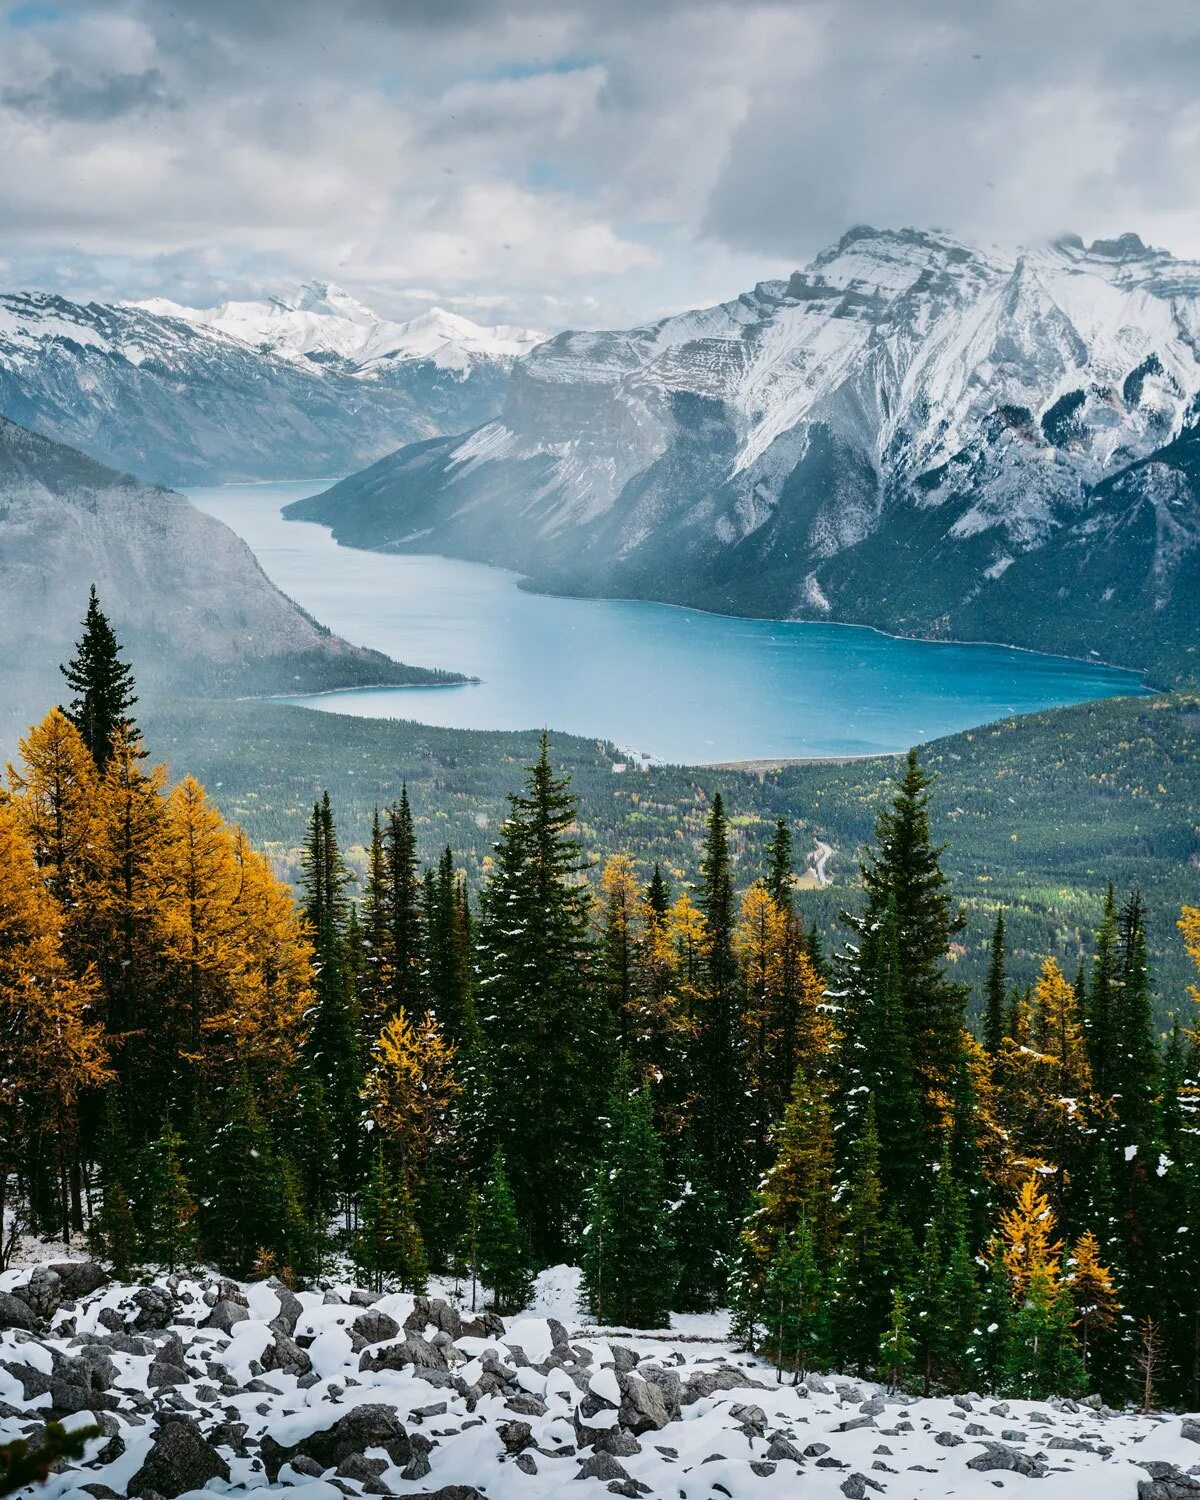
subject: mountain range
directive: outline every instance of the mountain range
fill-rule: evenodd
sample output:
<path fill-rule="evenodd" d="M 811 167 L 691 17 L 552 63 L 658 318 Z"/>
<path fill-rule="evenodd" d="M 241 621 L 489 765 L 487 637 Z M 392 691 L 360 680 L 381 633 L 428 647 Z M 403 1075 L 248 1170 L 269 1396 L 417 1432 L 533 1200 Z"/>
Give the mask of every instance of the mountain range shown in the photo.
<path fill-rule="evenodd" d="M 347 473 L 410 441 L 477 426 L 500 410 L 511 365 L 541 338 L 525 329 L 489 328 L 436 308 L 407 323 L 390 322 L 329 283 L 315 282 L 262 302 L 230 302 L 213 309 L 195 309 L 161 299 L 139 303 L 78 302 L 44 292 L 0 294 L 0 414 L 121 470 L 172 486 L 252 479 L 332 477 Z"/>
<path fill-rule="evenodd" d="M 451 681 L 448 675 L 405 666 L 332 635 L 268 581 L 249 548 L 228 528 L 174 492 L 123 475 L 0 417 L 0 633 L 6 645 L 0 664 L 0 740 L 10 749 L 15 733 L 49 706 L 46 695 L 63 689 L 56 666 L 68 658 L 86 606 L 88 585 L 94 583 L 144 688 L 194 696 L 297 692 L 349 685 Z"/>
<path fill-rule="evenodd" d="M 413 442 L 320 495 L 290 507 L 290 515 L 328 523 L 342 542 L 386 550 L 440 551 L 521 570 L 542 589 L 660 599 L 735 613 L 853 621 L 920 635 L 997 640 L 1144 667 L 1162 682 L 1196 678 L 1200 611 L 1200 265 L 1145 246 L 1133 233 L 1087 245 L 1077 236 L 1008 256 L 930 232 L 856 227 L 787 280 L 764 282 L 732 301 L 625 331 L 561 333 L 514 362 L 500 414 L 467 432 Z"/>

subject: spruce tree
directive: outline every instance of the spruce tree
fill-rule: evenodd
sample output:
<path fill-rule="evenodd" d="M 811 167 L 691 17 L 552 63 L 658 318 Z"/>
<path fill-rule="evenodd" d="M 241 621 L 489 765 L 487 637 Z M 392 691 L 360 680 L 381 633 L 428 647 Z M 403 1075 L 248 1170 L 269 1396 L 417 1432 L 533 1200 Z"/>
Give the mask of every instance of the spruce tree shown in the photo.
<path fill-rule="evenodd" d="M 846 1197 L 841 1238 L 835 1265 L 832 1343 L 840 1363 L 864 1375 L 874 1366 L 890 1310 L 890 1295 L 885 1276 L 885 1210 L 879 1174 L 879 1141 L 874 1102 L 868 1099 L 860 1137 L 854 1148 L 854 1168 Z"/>
<path fill-rule="evenodd" d="M 1006 934 L 1004 915 L 1002 910 L 997 916 L 992 938 L 985 990 L 985 1006 L 983 1022 L 983 1041 L 986 1052 L 994 1058 L 998 1053 L 1004 1037 L 1007 1007 Z"/>
<path fill-rule="evenodd" d="M 662 873 L 660 864 L 656 861 L 652 877 L 646 889 L 646 903 L 655 920 L 661 922 L 665 919 L 671 905 L 671 895 L 669 885 Z"/>
<path fill-rule="evenodd" d="M 691 1143 L 690 1136 L 684 1136 L 674 1174 L 670 1208 L 670 1239 L 675 1248 L 678 1271 L 676 1310 L 682 1313 L 711 1311 L 721 1304 L 727 1289 L 728 1273 L 727 1246 L 728 1235 L 722 1200 L 706 1174 L 703 1162 Z"/>
<path fill-rule="evenodd" d="M 937 1159 L 940 1098 L 949 1092 L 962 1050 L 966 990 L 945 972 L 950 944 L 965 925 L 965 916 L 952 900 L 941 864 L 942 848 L 932 842 L 928 802 L 930 782 L 918 763 L 916 752 L 911 750 L 891 804 L 881 812 L 876 823 L 875 843 L 861 867 L 867 906 L 860 916 L 846 918 L 862 945 L 893 907 L 896 921 L 897 986 L 904 1029 L 909 1040 L 912 1074 L 923 1116 L 922 1136 L 918 1146 L 923 1160 Z"/>
<path fill-rule="evenodd" d="M 502 1154 L 497 1150 L 493 1156 L 490 1173 L 479 1199 L 477 1233 L 479 1275 L 492 1295 L 492 1307 L 499 1313 L 509 1315 L 519 1311 L 528 1304 L 533 1294 L 534 1274 L 528 1239 L 519 1223 L 516 1204 L 506 1171 Z"/>
<path fill-rule="evenodd" d="M 431 881 L 427 938 L 428 1000 L 447 1037 L 464 1056 L 475 1046 L 478 1031 L 473 992 L 470 959 L 470 921 L 465 902 L 465 892 L 455 870 L 452 851 L 448 846 L 440 856 L 436 872 Z"/>
<path fill-rule="evenodd" d="M 100 771 L 104 771 L 118 728 L 134 734 L 136 725 L 128 712 L 137 701 L 131 667 L 120 658 L 121 648 L 109 621 L 101 608 L 94 584 L 91 588 L 82 633 L 71 661 L 60 669 L 74 695 L 65 713 L 78 730 Z"/>
<path fill-rule="evenodd" d="M 915 1344 L 910 1328 L 909 1303 L 901 1287 L 893 1286 L 888 1324 L 880 1343 L 878 1366 L 889 1387 L 894 1391 L 905 1387 L 913 1371 L 915 1360 Z"/>
<path fill-rule="evenodd" d="M 1069 1293 L 1046 1266 L 1039 1266 L 1030 1277 L 1025 1294 L 1010 1314 L 998 1385 L 1001 1394 L 1022 1399 L 1043 1400 L 1054 1397 L 1069 1398 L 1081 1394 L 1087 1380 L 1073 1326 L 1074 1311 Z"/>
<path fill-rule="evenodd" d="M 1153 1028 L 1153 1006 L 1149 976 L 1144 908 L 1139 891 L 1133 890 L 1118 916 L 1119 982 L 1112 1007 L 1111 1028 L 1112 1054 L 1107 1077 L 1120 1130 L 1119 1145 L 1149 1145 L 1155 1132 L 1159 1058 L 1157 1042 Z"/>
<path fill-rule="evenodd" d="M 584 1293 L 591 1315 L 602 1323 L 637 1328 L 654 1328 L 667 1326 L 678 1277 L 665 1202 L 665 1183 L 660 1145 L 654 1128 L 651 1098 L 645 1086 L 629 1095 L 629 1071 L 623 1068 L 609 1107 L 607 1135 L 592 1194 L 590 1219 L 585 1231 L 582 1266 Z"/>
<path fill-rule="evenodd" d="M 767 886 L 773 898 L 781 908 L 790 908 L 793 901 L 793 841 L 790 827 L 786 819 L 780 817 L 777 821 L 767 849 Z"/>
<path fill-rule="evenodd" d="M 406 785 L 402 785 L 399 801 L 388 810 L 384 836 L 388 890 L 389 947 L 391 964 L 389 1003 L 390 1015 L 402 1009 L 412 1018 L 424 1009 L 424 974 L 425 940 L 422 906 L 422 888 L 413 820 Z"/>
<path fill-rule="evenodd" d="M 374 1290 L 382 1292 L 386 1287 L 423 1296 L 427 1289 L 428 1268 L 423 1240 L 416 1221 L 412 1197 L 403 1175 L 389 1165 L 381 1149 L 374 1154 L 363 1202 L 360 1228 L 355 1240 L 355 1261 Z"/>
<path fill-rule="evenodd" d="M 915 1368 L 920 1372 L 926 1395 L 935 1388 L 954 1391 L 970 1388 L 979 1372 L 974 1355 L 975 1332 L 980 1316 L 978 1276 L 968 1241 L 967 1214 L 963 1191 L 955 1176 L 952 1155 L 947 1145 L 937 1175 L 932 1212 L 917 1267 L 911 1326 L 914 1343 Z"/>
<path fill-rule="evenodd" d="M 379 811 L 377 807 L 373 814 L 361 916 L 363 967 L 358 1003 L 361 1055 L 367 1056 L 387 1019 L 392 978 L 392 953 L 390 937 L 389 893 L 385 846 Z"/>
<path fill-rule="evenodd" d="M 495 849 L 494 866 L 483 895 L 477 948 L 480 1027 L 481 1110 L 488 1135 L 503 1153 L 520 1219 L 528 1228 L 534 1257 L 540 1265 L 563 1260 L 576 1232 L 584 1191 L 596 1150 L 595 1127 L 610 1075 L 611 1035 L 592 975 L 586 891 L 578 881 L 582 858 L 571 832 L 577 811 L 566 780 L 553 774 L 547 737 L 543 736 L 537 762 L 529 770 L 525 791 L 510 797 L 510 811 Z"/>
<path fill-rule="evenodd" d="M 726 817 L 719 792 L 713 799 L 700 869 L 699 907 L 705 919 L 704 992 L 696 1020 L 692 1082 L 694 1091 L 693 1122 L 696 1143 L 708 1175 L 721 1196 L 732 1236 L 733 1228 L 746 1209 L 750 1168 L 748 1155 L 744 1063 L 744 1032 L 741 989 L 733 939 L 736 912 Z"/>
<path fill-rule="evenodd" d="M 165 1266 L 172 1273 L 194 1254 L 197 1206 L 182 1165 L 181 1156 L 183 1140 L 168 1123 L 159 1138 L 142 1149 L 137 1174 L 137 1214 L 141 1254 L 144 1261 Z"/>
<path fill-rule="evenodd" d="M 1113 1023 L 1117 989 L 1120 983 L 1117 920 L 1113 888 L 1110 883 L 1106 893 L 1100 925 L 1096 933 L 1092 976 L 1085 1015 L 1085 1031 L 1094 1084 L 1099 1095 L 1106 1099 L 1112 1092 L 1110 1072 L 1113 1055 Z"/>
<path fill-rule="evenodd" d="M 827 1264 L 821 1254 L 806 1217 L 801 1219 L 792 1232 L 777 1247 L 769 1265 L 763 1291 L 761 1317 L 765 1332 L 765 1351 L 774 1359 L 778 1379 L 790 1371 L 793 1384 L 798 1384 L 808 1370 L 824 1360 L 827 1351 L 829 1309 Z"/>

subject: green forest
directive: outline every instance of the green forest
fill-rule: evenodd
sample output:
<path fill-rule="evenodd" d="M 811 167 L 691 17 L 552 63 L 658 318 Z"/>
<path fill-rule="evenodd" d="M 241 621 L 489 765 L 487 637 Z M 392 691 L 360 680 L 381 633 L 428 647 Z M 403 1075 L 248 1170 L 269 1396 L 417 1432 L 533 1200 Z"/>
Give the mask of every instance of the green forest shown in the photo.
<path fill-rule="evenodd" d="M 473 1279 L 500 1313 L 520 1310 L 541 1267 L 579 1263 L 588 1313 L 610 1327 L 662 1327 L 670 1313 L 732 1304 L 738 1336 L 794 1379 L 816 1366 L 873 1375 L 905 1388 L 1196 1404 L 1200 1401 L 1200 1177 L 1197 991 L 1180 988 L 1169 1026 L 1156 1019 L 1147 898 L 1101 861 L 1095 921 L 1071 969 L 1044 952 L 1028 979 L 1014 969 L 1009 910 L 994 895 L 981 982 L 968 986 L 955 959 L 969 920 L 944 835 L 970 848 L 975 813 L 933 801 L 931 771 L 962 751 L 843 771 L 860 789 L 869 823 L 851 904 L 831 931 L 804 911 L 796 886 L 797 820 L 757 807 L 755 850 L 720 784 L 694 794 L 700 849 L 693 865 L 590 845 L 593 825 L 545 734 L 520 769 L 503 761 L 511 788 L 471 880 L 453 844 L 425 837 L 439 802 L 419 778 L 371 806 L 360 872 L 350 872 L 338 786 L 308 802 L 294 892 L 190 774 L 171 783 L 139 726 L 134 678 L 95 600 L 66 676 L 70 700 L 28 731 L 0 802 L 0 954 L 5 1172 L 21 1222 L 42 1235 L 85 1233 L 119 1273 L 205 1262 L 233 1275 L 307 1283 L 350 1265 L 367 1284 L 421 1292 L 433 1272 Z M 1188 904 L 1157 917 L 1193 976 L 1200 961 L 1200 908 Z M 613 796 L 632 797 L 683 772 L 615 773 Z M 957 742 L 994 739 L 992 764 L 1021 761 L 1005 727 Z M 1140 706 L 1150 725 L 1187 721 L 1182 704 Z M 446 764 L 446 780 L 491 781 Z"/>

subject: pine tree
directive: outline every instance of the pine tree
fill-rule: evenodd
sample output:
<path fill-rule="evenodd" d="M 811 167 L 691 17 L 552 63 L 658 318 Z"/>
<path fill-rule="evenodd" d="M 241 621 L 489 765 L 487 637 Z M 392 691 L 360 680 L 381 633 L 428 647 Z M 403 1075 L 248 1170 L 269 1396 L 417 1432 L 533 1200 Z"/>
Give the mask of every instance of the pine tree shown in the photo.
<path fill-rule="evenodd" d="M 602 1323 L 637 1328 L 664 1327 L 668 1323 L 678 1276 L 668 1232 L 663 1166 L 649 1092 L 645 1086 L 629 1095 L 629 1072 L 623 1069 L 609 1107 L 607 1136 L 591 1198 L 591 1215 L 585 1231 L 583 1257 L 583 1290 L 592 1316 Z"/>
<path fill-rule="evenodd" d="M 392 982 L 392 953 L 390 937 L 389 895 L 385 848 L 379 811 L 377 807 L 373 814 L 371 838 L 368 851 L 361 920 L 363 955 L 363 971 L 358 1000 L 361 1054 L 367 1056 L 387 1018 Z"/>
<path fill-rule="evenodd" d="M 414 1016 L 424 1009 L 425 936 L 421 897 L 421 878 L 417 858 L 417 840 L 407 786 L 401 785 L 399 802 L 388 809 L 384 839 L 387 855 L 389 945 L 392 963 L 390 1011 L 405 1010 Z"/>
<path fill-rule="evenodd" d="M 168 1122 L 158 1139 L 147 1144 L 142 1150 L 136 1180 L 137 1194 L 135 1220 L 138 1224 L 141 1256 L 150 1263 L 164 1265 L 172 1274 L 181 1263 L 187 1263 L 195 1251 L 195 1225 L 197 1206 L 181 1162 L 182 1139 Z"/>
<path fill-rule="evenodd" d="M 908 1301 L 901 1287 L 893 1286 L 889 1320 L 880 1344 L 878 1365 L 890 1388 L 894 1391 L 904 1387 L 913 1373 L 915 1358 L 915 1345 L 910 1329 Z"/>
<path fill-rule="evenodd" d="M 502 1150 L 522 1224 L 527 1225 L 535 1260 L 542 1265 L 562 1260 L 576 1231 L 579 1211 L 594 1154 L 593 1130 L 607 1084 L 611 1043 L 606 1013 L 592 980 L 585 890 L 579 885 L 580 852 L 571 832 L 576 808 L 565 778 L 556 777 L 550 764 L 548 739 L 543 735 L 538 761 L 530 768 L 525 791 L 512 797 L 482 901 L 477 954 L 481 1044 L 482 1097 L 478 1101 L 490 1137 Z"/>
<path fill-rule="evenodd" d="M 1112 1092 L 1110 1070 L 1113 1053 L 1113 1028 L 1116 993 L 1119 983 L 1119 965 L 1117 919 L 1113 888 L 1110 883 L 1106 893 L 1100 927 L 1096 932 L 1092 977 L 1089 989 L 1085 1027 L 1090 1061 L 1095 1087 L 1101 1097 L 1108 1097 Z"/>
<path fill-rule="evenodd" d="M 669 885 L 662 873 L 660 864 L 656 861 L 654 871 L 645 893 L 645 900 L 654 920 L 661 922 L 665 920 L 671 904 L 671 897 Z"/>
<path fill-rule="evenodd" d="M 136 727 L 128 712 L 137 702 L 131 668 L 119 657 L 121 649 L 107 617 L 101 608 L 93 584 L 80 638 L 71 662 L 59 668 L 74 694 L 69 708 L 63 710 L 81 735 L 100 772 L 104 771 L 118 729 L 132 736 Z"/>
<path fill-rule="evenodd" d="M 497 1312 L 507 1315 L 520 1311 L 532 1298 L 534 1283 L 533 1266 L 528 1241 L 518 1219 L 516 1205 L 501 1153 L 497 1151 L 493 1156 L 490 1174 L 480 1197 L 478 1213 L 478 1260 L 480 1277 L 492 1294 L 492 1305 Z"/>
<path fill-rule="evenodd" d="M 885 1278 L 885 1208 L 879 1174 L 879 1141 L 874 1102 L 868 1098 L 860 1136 L 854 1150 L 854 1167 L 845 1201 L 841 1237 L 835 1265 L 832 1343 L 840 1363 L 865 1374 L 875 1363 L 889 1312 L 890 1295 Z"/>
<path fill-rule="evenodd" d="M 1011 1314 L 1000 1377 L 1000 1394 L 1025 1399 L 1042 1399 L 1080 1395 L 1086 1382 L 1072 1323 L 1073 1313 L 1070 1295 L 1045 1265 L 1036 1267 L 1028 1279 L 1024 1295 Z"/>
<path fill-rule="evenodd" d="M 1159 1055 L 1153 1027 L 1153 1008 L 1148 967 L 1144 908 L 1139 891 L 1133 890 L 1118 916 L 1119 982 L 1112 1010 L 1112 1052 L 1108 1080 L 1121 1133 L 1121 1144 L 1148 1145 L 1155 1134 Z"/>
<path fill-rule="evenodd" d="M 793 842 L 791 830 L 787 820 L 781 817 L 777 821 L 767 849 L 767 870 L 766 885 L 774 901 L 783 910 L 791 908 L 793 896 Z"/>
<path fill-rule="evenodd" d="M 624 1055 L 630 1048 L 640 1003 L 639 982 L 640 975 L 639 954 L 643 942 L 646 918 L 635 868 L 629 855 L 617 854 L 607 858 L 601 873 L 599 897 L 599 978 L 610 1015 L 610 1025 Z"/>
<path fill-rule="evenodd" d="M 706 1175 L 704 1165 L 686 1135 L 680 1147 L 672 1191 L 669 1230 L 677 1261 L 678 1272 L 675 1308 L 682 1313 L 711 1311 L 721 1304 L 727 1290 L 728 1266 L 726 1254 L 727 1232 L 722 1201 Z"/>
<path fill-rule="evenodd" d="M 449 1141 L 453 1131 L 453 1107 L 462 1089 L 454 1074 L 455 1049 L 445 1038 L 431 1010 L 414 1022 L 400 1009 L 385 1026 L 373 1049 L 371 1066 L 361 1090 L 369 1123 L 382 1141 L 390 1162 L 407 1181 L 414 1181 L 432 1149 Z"/>
<path fill-rule="evenodd" d="M 695 1140 L 708 1175 L 722 1197 L 731 1232 L 746 1207 L 748 1170 L 746 1106 L 743 1081 L 745 1032 L 738 969 L 734 946 L 735 902 L 725 812 L 719 792 L 713 799 L 700 869 L 701 877 L 699 906 L 705 921 L 705 948 L 703 956 L 703 996 L 697 1012 L 693 1072 Z"/>
<path fill-rule="evenodd" d="M 361 1227 L 355 1240 L 355 1257 L 357 1265 L 374 1290 L 382 1292 L 388 1285 L 399 1291 L 423 1295 L 427 1288 L 428 1269 L 422 1236 L 416 1222 L 412 1198 L 403 1174 L 388 1165 L 383 1152 L 377 1151 L 373 1158 L 363 1203 Z"/>
<path fill-rule="evenodd" d="M 942 849 L 932 843 L 928 805 L 929 781 L 911 750 L 892 803 L 877 819 L 874 847 L 861 868 L 867 898 L 862 916 L 848 920 L 861 943 L 893 907 L 895 912 L 899 1007 L 910 1046 L 912 1075 L 923 1117 L 922 1137 L 917 1146 L 923 1160 L 937 1159 L 941 1113 L 956 1071 L 963 1043 L 966 990 L 946 976 L 945 965 L 951 940 L 964 928 L 965 916 L 952 902 L 940 860 Z"/>
<path fill-rule="evenodd" d="M 1003 910 L 997 916 L 991 943 L 989 964 L 986 981 L 983 1040 L 986 1051 L 994 1057 L 998 1054 L 1004 1037 L 1007 1005 L 1006 942 L 1006 931 Z"/>
<path fill-rule="evenodd" d="M 951 1152 L 947 1144 L 937 1174 L 932 1213 L 917 1268 L 910 1327 L 913 1338 L 914 1367 L 920 1370 L 926 1395 L 934 1389 L 960 1390 L 970 1387 L 979 1372 L 975 1357 L 975 1332 L 981 1312 L 977 1269 L 969 1247 L 966 1208 L 962 1188 L 955 1175 Z"/>
<path fill-rule="evenodd" d="M 763 1290 L 761 1316 L 766 1332 L 766 1351 L 774 1358 L 778 1378 L 790 1371 L 794 1385 L 825 1356 L 828 1340 L 828 1276 L 808 1221 L 802 1218 L 793 1231 L 779 1244 L 769 1266 Z"/>
<path fill-rule="evenodd" d="M 1106 1336 L 1111 1335 L 1118 1323 L 1121 1307 L 1110 1270 L 1102 1262 L 1099 1242 L 1091 1230 L 1087 1230 L 1075 1243 L 1068 1259 L 1064 1278 L 1075 1307 L 1080 1344 L 1080 1356 L 1085 1373 L 1090 1375 L 1097 1362 L 1097 1346 L 1099 1346 L 1100 1365 L 1103 1369 Z"/>
<path fill-rule="evenodd" d="M 430 1005 L 449 1041 L 465 1056 L 477 1042 L 478 1028 L 472 985 L 470 919 L 465 890 L 455 870 L 452 851 L 448 846 L 440 857 L 432 883 L 430 907 L 427 928 L 427 979 Z"/>

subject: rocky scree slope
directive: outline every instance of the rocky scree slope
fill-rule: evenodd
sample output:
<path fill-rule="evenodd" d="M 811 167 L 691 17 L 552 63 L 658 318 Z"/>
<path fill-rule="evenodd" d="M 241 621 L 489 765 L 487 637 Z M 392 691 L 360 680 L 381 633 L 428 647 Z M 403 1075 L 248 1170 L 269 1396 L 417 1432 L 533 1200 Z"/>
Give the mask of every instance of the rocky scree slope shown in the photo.
<path fill-rule="evenodd" d="M 543 588 L 663 599 L 735 613 L 858 621 L 910 633 L 996 639 L 1148 667 L 1164 681 L 1194 676 L 1200 515 L 1195 456 L 1200 409 L 1200 264 L 1176 260 L 1131 235 L 1086 246 L 1074 235 L 1008 259 L 933 233 L 855 228 L 788 280 L 765 282 L 730 302 L 623 332 L 561 333 L 516 364 L 501 415 L 469 433 L 412 444 L 291 511 L 329 524 L 350 545 L 447 552 L 523 570 Z"/>
<path fill-rule="evenodd" d="M 862 1382 L 811 1375 L 800 1387 L 782 1386 L 751 1358 L 684 1337 L 571 1329 L 552 1318 L 466 1317 L 445 1301 L 344 1287 L 296 1294 L 274 1280 L 250 1284 L 178 1275 L 131 1286 L 111 1285 L 93 1263 L 69 1262 L 6 1273 L 0 1280 L 0 1421 L 5 1439 L 37 1436 L 45 1419 L 102 1426 L 81 1461 L 58 1466 L 43 1500 L 78 1494 L 101 1500 L 255 1490 L 303 1491 L 307 1500 L 418 1493 L 448 1500 L 611 1493 L 629 1496 L 831 1497 L 980 1497 L 1035 1481 L 1038 1496 L 1186 1500 L 1200 1493 L 1200 1424 L 1188 1417 L 1119 1415 L 1095 1403 L 995 1401 L 988 1398 L 916 1399 Z"/>
<path fill-rule="evenodd" d="M 347 473 L 409 441 L 475 426 L 498 411 L 511 363 L 538 338 L 521 329 L 487 329 L 440 311 L 408 325 L 388 323 L 329 285 L 317 282 L 266 303 L 232 303 L 206 311 L 161 300 L 142 304 L 79 303 L 43 292 L 0 294 L 0 413 L 108 464 L 170 484 L 201 484 L 243 479 L 320 478 Z"/>
<path fill-rule="evenodd" d="M 6 646 L 0 670 L 0 699 L 18 727 L 47 706 L 46 695 L 61 690 L 57 665 L 69 657 L 86 606 L 88 585 L 94 583 L 143 685 L 198 696 L 295 691 L 350 684 L 449 680 L 442 674 L 403 666 L 376 652 L 351 645 L 319 625 L 268 581 L 247 545 L 219 521 L 199 511 L 181 495 L 117 473 L 0 417 L 0 633 Z"/>

